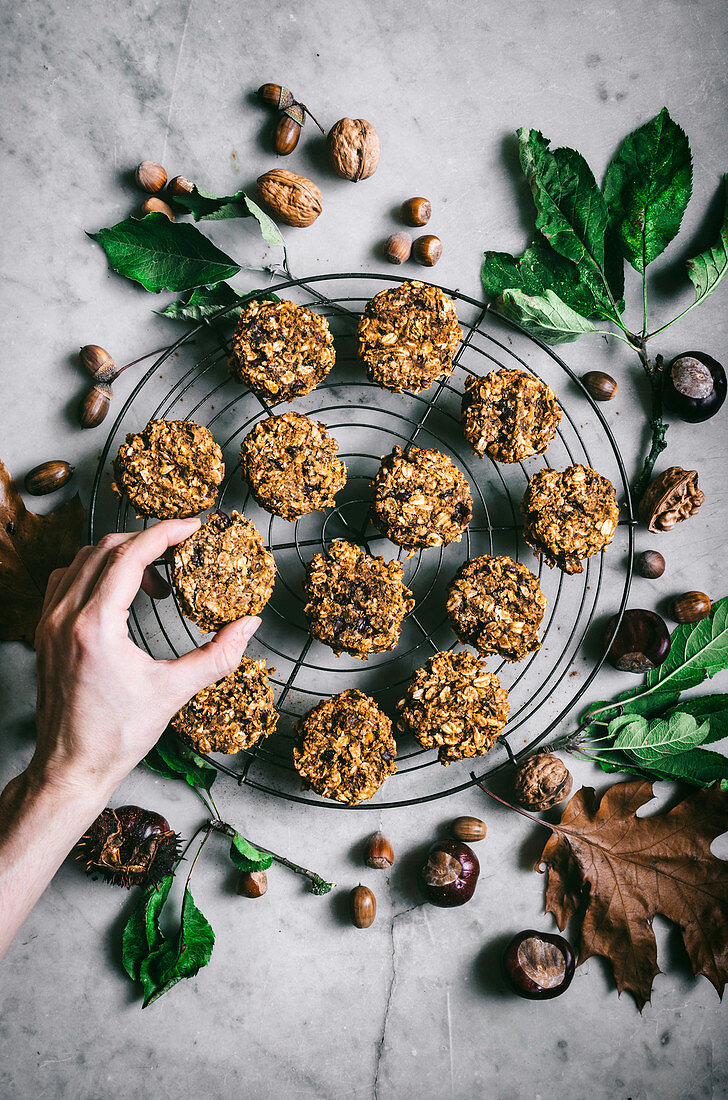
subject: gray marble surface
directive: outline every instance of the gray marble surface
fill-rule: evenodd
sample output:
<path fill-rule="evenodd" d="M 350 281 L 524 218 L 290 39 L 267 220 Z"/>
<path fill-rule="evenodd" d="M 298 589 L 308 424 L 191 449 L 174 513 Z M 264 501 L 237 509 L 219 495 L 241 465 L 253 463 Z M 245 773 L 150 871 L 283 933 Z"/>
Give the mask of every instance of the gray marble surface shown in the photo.
<path fill-rule="evenodd" d="M 270 121 L 248 94 L 265 80 L 284 81 L 327 123 L 345 114 L 371 119 L 382 137 L 382 164 L 373 179 L 356 187 L 330 177 L 312 126 L 287 166 L 321 181 L 326 211 L 311 229 L 287 233 L 295 272 L 382 270 L 375 247 L 395 226 L 391 211 L 410 193 L 428 194 L 435 210 L 431 225 L 445 245 L 436 280 L 477 296 L 480 251 L 485 247 L 519 250 L 527 241 L 533 214 L 518 173 L 512 131 L 523 123 L 582 150 L 599 176 L 621 136 L 666 105 L 690 135 L 695 159 L 694 195 L 681 237 L 658 264 L 649 284 L 657 317 L 691 300 L 680 261 L 704 245 L 718 218 L 718 185 L 726 166 L 726 12 L 723 0 L 600 3 L 518 0 L 505 4 L 331 2 L 244 4 L 223 0 L 96 2 L 89 0 L 6 0 L 2 6 L 3 254 L 3 400 L 0 409 L 0 455 L 17 477 L 44 458 L 64 456 L 78 464 L 80 489 L 86 497 L 105 432 L 80 433 L 72 413 L 84 382 L 72 353 L 81 343 L 101 342 L 122 362 L 162 344 L 178 330 L 150 312 L 156 301 L 109 271 L 102 253 L 83 233 L 125 218 L 136 200 L 128 172 L 144 157 L 224 192 L 249 184 L 275 161 L 260 138 Z M 143 1013 L 118 963 L 120 929 L 131 902 L 126 893 L 87 882 L 69 861 L 48 889 L 0 969 L 0 1095 L 8 1100 L 166 1097 L 427 1098 L 695 1098 L 728 1096 L 725 1010 L 706 979 L 693 980 L 675 929 L 656 919 L 661 973 L 642 1016 L 628 996 L 618 998 L 607 966 L 595 959 L 580 968 L 568 996 L 540 1006 L 505 994 L 494 965 L 504 940 L 521 927 L 552 927 L 543 913 L 543 879 L 531 870 L 544 839 L 527 822 L 472 791 L 447 801 L 382 812 L 379 822 L 399 853 L 391 875 L 361 868 L 361 844 L 379 816 L 294 806 L 219 782 L 221 809 L 254 837 L 315 867 L 340 884 L 334 895 L 317 900 L 286 871 L 271 873 L 269 894 L 256 904 L 235 898 L 222 850 L 212 851 L 199 870 L 195 895 L 218 933 L 211 967 Z M 677 422 L 670 429 L 670 458 L 697 467 L 709 501 L 696 519 L 663 539 L 669 571 L 658 585 L 636 579 L 631 603 L 654 607 L 685 587 L 725 592 L 725 414 L 698 430 Z M 480 851 L 484 873 L 474 902 L 455 913 L 424 907 L 413 889 L 413 868 L 423 847 L 458 813 L 483 815 L 490 831 Z M 644 387 L 625 347 L 596 340 L 567 347 L 566 358 L 577 372 L 595 366 L 618 375 L 621 395 L 605 411 L 632 470 L 642 447 Z M 32 744 L 33 658 L 21 645 L 4 645 L 0 664 L 0 780 L 4 782 L 27 762 Z M 728 329 L 725 293 L 719 292 L 659 343 L 664 355 L 699 346 L 726 360 Z M 200 818 L 193 793 L 137 769 L 115 797 L 156 807 L 188 836 Z M 380 913 L 371 931 L 355 931 L 345 921 L 345 893 L 360 879 L 376 889 Z M 265 255 L 250 225 L 235 223 L 213 229 L 215 240 L 248 263 Z M 597 698 L 625 687 L 624 678 L 605 670 L 591 692 Z M 600 774 L 578 763 L 576 781 L 602 785 Z M 134 383 L 131 370 L 116 387 L 125 396 Z M 635 313 L 640 289 L 632 279 L 628 290 Z"/>

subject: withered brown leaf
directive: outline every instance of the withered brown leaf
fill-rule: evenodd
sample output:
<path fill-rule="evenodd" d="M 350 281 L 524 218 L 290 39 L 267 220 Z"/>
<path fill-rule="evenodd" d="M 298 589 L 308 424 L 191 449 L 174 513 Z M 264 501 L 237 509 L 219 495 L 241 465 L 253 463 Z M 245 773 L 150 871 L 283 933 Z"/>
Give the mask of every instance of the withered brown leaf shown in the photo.
<path fill-rule="evenodd" d="M 0 641 L 22 641 L 32 645 L 36 627 L 40 617 L 45 589 L 51 572 L 70 563 L 79 547 L 85 520 L 85 512 L 78 494 L 48 515 L 40 516 L 27 510 L 5 465 L 0 460 Z"/>
<path fill-rule="evenodd" d="M 583 904 L 584 910 L 580 935 L 579 965 L 594 954 L 611 960 L 618 989 L 631 991 L 640 1009 L 650 999 L 653 979 L 659 971 L 652 919 L 659 912 L 679 926 L 694 973 L 706 975 L 721 996 L 728 976 L 728 863 L 711 855 L 710 843 L 728 828 L 728 794 L 717 785 L 693 793 L 667 812 L 641 818 L 634 814 L 654 796 L 651 781 L 636 780 L 612 785 L 599 800 L 593 788 L 581 788 L 566 806 L 558 826 L 540 821 L 553 831 L 536 868 L 547 867 L 546 911 L 553 913 L 561 931 Z"/>

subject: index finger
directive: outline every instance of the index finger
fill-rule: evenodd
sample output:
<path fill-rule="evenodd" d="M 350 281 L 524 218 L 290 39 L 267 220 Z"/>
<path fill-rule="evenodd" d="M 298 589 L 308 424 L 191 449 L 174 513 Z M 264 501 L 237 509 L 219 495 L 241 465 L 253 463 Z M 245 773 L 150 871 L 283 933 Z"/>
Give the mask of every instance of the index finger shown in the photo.
<path fill-rule="evenodd" d="M 140 588 L 146 567 L 163 554 L 168 548 L 177 544 L 197 530 L 200 524 L 199 518 L 162 521 L 135 535 L 126 542 L 112 550 L 91 594 L 88 604 L 108 605 L 117 610 L 127 611 Z"/>

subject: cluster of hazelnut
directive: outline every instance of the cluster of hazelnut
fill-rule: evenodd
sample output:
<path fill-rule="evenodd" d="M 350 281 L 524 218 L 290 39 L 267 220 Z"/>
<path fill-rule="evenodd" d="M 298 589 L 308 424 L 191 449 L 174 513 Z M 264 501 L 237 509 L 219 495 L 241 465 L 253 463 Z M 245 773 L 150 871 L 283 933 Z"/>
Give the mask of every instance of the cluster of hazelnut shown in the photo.
<path fill-rule="evenodd" d="M 142 161 L 135 170 L 135 179 L 138 186 L 150 196 L 141 204 L 139 211 L 142 216 L 156 212 L 164 213 L 171 221 L 175 221 L 175 215 L 171 205 L 178 196 L 185 194 L 191 194 L 194 190 L 194 184 L 184 176 L 179 175 L 168 181 L 167 174 L 163 166 L 151 161 Z M 165 198 L 160 197 L 163 193 Z"/>
<path fill-rule="evenodd" d="M 409 233 L 397 232 L 389 237 L 384 243 L 384 255 L 390 263 L 399 265 L 413 258 L 424 266 L 434 266 L 442 255 L 442 244 L 439 238 L 431 234 L 427 234 L 417 237 L 413 242 Z M 407 225 L 413 227 L 423 227 L 428 223 L 432 212 L 430 200 L 420 196 L 415 196 L 402 203 L 400 210 L 401 219 Z"/>

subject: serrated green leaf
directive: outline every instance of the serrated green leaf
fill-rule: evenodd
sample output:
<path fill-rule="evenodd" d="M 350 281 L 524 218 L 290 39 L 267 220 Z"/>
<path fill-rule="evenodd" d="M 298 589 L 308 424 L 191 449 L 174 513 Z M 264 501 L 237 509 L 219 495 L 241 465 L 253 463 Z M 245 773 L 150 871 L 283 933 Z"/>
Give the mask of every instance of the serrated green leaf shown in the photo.
<path fill-rule="evenodd" d="M 680 701 L 680 710 L 692 715 L 697 719 L 703 719 L 709 724 L 709 732 L 702 744 L 706 744 L 719 741 L 728 736 L 728 695 L 722 694 L 718 694 Z"/>
<path fill-rule="evenodd" d="M 591 316 L 598 312 L 599 304 L 590 287 L 580 281 L 578 265 L 558 254 L 539 233 L 523 254 L 517 258 L 506 253 L 490 251 L 486 252 L 481 274 L 485 294 L 489 297 L 496 297 L 508 289 L 518 290 L 530 295 L 542 295 L 547 290 L 552 290 L 561 300 L 584 316 Z"/>
<path fill-rule="evenodd" d="M 144 960 L 140 972 L 145 990 L 144 1008 L 149 1006 L 181 980 L 194 977 L 210 960 L 215 940 L 213 929 L 202 913 L 195 905 L 189 885 L 184 895 L 180 928 L 175 941 L 167 940 Z"/>
<path fill-rule="evenodd" d="M 285 243 L 279 228 L 269 215 L 241 190 L 230 196 L 218 196 L 197 186 L 191 194 L 180 196 L 175 200 L 192 213 L 195 221 L 204 220 L 224 220 L 234 218 L 246 218 L 252 216 L 257 221 L 264 240 L 271 245 L 285 248 Z"/>
<path fill-rule="evenodd" d="M 144 760 L 147 766 L 169 778 L 181 778 L 194 788 L 200 788 L 208 792 L 216 779 L 217 771 L 204 761 L 201 757 L 167 730 Z"/>
<path fill-rule="evenodd" d="M 664 108 L 658 115 L 628 135 L 607 169 L 604 192 L 612 226 L 627 260 L 640 273 L 662 252 L 677 234 L 692 191 L 692 164 L 689 143 L 685 133 Z"/>
<path fill-rule="evenodd" d="M 159 926 L 159 916 L 167 900 L 174 876 L 170 875 L 155 886 L 147 887 L 141 899 L 133 911 L 123 930 L 122 937 L 122 962 L 127 974 L 134 980 L 140 980 L 140 968 L 145 958 L 162 943 L 162 938 Z"/>
<path fill-rule="evenodd" d="M 726 196 L 726 204 L 718 239 L 714 246 L 695 257 L 688 260 L 686 265 L 689 277 L 695 288 L 696 295 L 695 299 L 696 303 L 702 300 L 713 292 L 728 272 L 728 172 L 723 177 Z"/>
<path fill-rule="evenodd" d="M 658 668 L 651 670 L 646 676 L 646 684 L 650 689 L 662 684 L 669 690 L 682 690 L 696 685 L 717 672 L 728 667 L 728 596 L 715 603 L 709 617 L 695 624 L 685 624 L 678 626 L 671 636 L 670 650 L 666 661 Z"/>
<path fill-rule="evenodd" d="M 226 280 L 240 271 L 240 267 L 191 224 L 172 222 L 162 212 L 153 212 L 141 219 L 129 218 L 112 227 L 88 235 L 102 245 L 113 269 L 128 278 L 138 282 L 148 290 L 156 293 L 164 290 L 181 291 Z"/>
<path fill-rule="evenodd" d="M 629 750 L 640 759 L 646 761 L 654 761 L 662 755 L 673 755 L 685 752 L 702 743 L 709 732 L 709 723 L 697 723 L 694 716 L 677 710 L 665 719 L 637 719 L 642 725 L 634 725 L 622 728 L 613 744 L 612 749 Z M 610 722 L 610 734 L 613 726 Z"/>
<path fill-rule="evenodd" d="M 538 336 L 546 342 L 554 345 L 575 340 L 584 333 L 597 331 L 590 320 L 573 310 L 552 291 L 547 289 L 542 296 L 527 295 L 520 291 L 510 289 L 503 292 L 497 300 L 497 309 L 506 317 L 515 321 L 528 331 Z"/>
<path fill-rule="evenodd" d="M 212 287 L 195 288 L 187 299 L 179 299 L 167 305 L 159 314 L 174 319 L 198 323 L 209 317 L 213 317 L 222 309 L 234 305 L 234 309 L 229 309 L 221 320 L 235 320 L 241 313 L 254 292 L 240 293 L 228 284 L 224 282 Z M 278 297 L 271 293 L 263 296 L 265 300 L 280 301 Z"/>
<path fill-rule="evenodd" d="M 232 861 L 238 869 L 244 872 L 257 872 L 266 870 L 273 864 L 273 857 L 257 849 L 240 834 L 236 832 L 231 843 L 229 854 Z"/>
<path fill-rule="evenodd" d="M 252 200 L 246 196 L 245 203 L 250 214 L 255 218 L 259 225 L 263 238 L 269 245 L 282 247 L 285 251 L 285 243 L 279 228 L 269 215 L 263 210 Z"/>
<path fill-rule="evenodd" d="M 672 756 L 662 756 L 657 764 L 650 766 L 649 771 L 660 779 L 682 781 L 695 786 L 708 786 L 720 780 L 722 786 L 728 779 L 728 758 L 719 753 L 701 748 L 695 748 L 686 752 Z"/>

